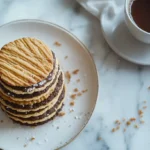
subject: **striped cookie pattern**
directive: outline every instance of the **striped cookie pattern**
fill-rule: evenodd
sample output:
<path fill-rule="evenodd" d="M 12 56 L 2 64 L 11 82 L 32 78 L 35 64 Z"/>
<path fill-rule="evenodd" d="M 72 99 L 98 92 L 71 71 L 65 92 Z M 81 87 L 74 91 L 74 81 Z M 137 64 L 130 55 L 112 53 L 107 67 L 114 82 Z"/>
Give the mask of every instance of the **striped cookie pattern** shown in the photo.
<path fill-rule="evenodd" d="M 59 63 L 53 52 L 41 41 L 37 39 L 33 38 L 22 38 L 17 40 L 16 40 L 5 45 L 1 48 L 0 53 L 0 104 L 3 111 L 7 113 L 8 117 L 14 121 L 21 124 L 31 126 L 35 126 L 43 124 L 54 118 L 62 108 L 64 104 L 66 89 L 65 90 L 64 76 Z"/>

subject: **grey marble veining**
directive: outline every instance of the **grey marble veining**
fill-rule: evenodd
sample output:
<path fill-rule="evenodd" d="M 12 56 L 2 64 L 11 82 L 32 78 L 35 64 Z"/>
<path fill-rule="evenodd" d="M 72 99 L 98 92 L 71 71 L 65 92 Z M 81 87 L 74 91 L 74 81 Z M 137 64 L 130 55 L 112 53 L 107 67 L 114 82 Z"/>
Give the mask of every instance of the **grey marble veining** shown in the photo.
<path fill-rule="evenodd" d="M 147 89 L 150 85 L 150 67 L 138 66 L 122 59 L 113 52 L 109 47 L 102 35 L 99 21 L 94 17 L 83 9 L 75 0 L 5 0 L 0 0 L 0 23 L 1 25 L 10 21 L 20 19 L 40 19 L 52 22 L 62 26 L 77 36 L 88 48 L 94 58 L 99 75 L 100 81 L 100 92 L 96 108 L 92 117 L 86 128 L 83 131 L 76 140 L 63 149 L 66 150 L 149 150 L 150 148 L 150 101 L 150 91 Z M 122 122 L 122 118 L 129 119 L 133 117 L 137 118 L 136 122 L 127 127 L 125 123 L 121 125 L 119 130 L 113 133 L 111 131 L 115 126 L 114 121 L 118 119 Z M 142 109 L 144 113 L 142 119 L 139 117 L 138 113 L 139 109 Z M 145 124 L 140 124 L 141 119 L 145 121 Z M 138 129 L 133 126 L 137 123 L 139 127 Z M 143 106 L 147 106 L 147 109 L 143 109 Z M 123 132 L 124 128 L 126 128 L 126 132 Z M 101 137 L 101 141 L 97 139 Z M 146 104 L 142 101 L 147 101 Z M 117 2 L 121 4 L 120 0 Z"/>

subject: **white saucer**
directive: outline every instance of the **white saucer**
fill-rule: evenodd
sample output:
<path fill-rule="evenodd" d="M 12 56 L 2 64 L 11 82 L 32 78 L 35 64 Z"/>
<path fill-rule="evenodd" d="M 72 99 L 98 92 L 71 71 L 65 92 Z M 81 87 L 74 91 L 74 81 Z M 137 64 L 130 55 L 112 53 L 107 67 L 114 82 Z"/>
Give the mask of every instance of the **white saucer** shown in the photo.
<path fill-rule="evenodd" d="M 39 39 L 45 42 L 55 53 L 60 63 L 63 70 L 71 72 L 76 69 L 79 69 L 79 73 L 76 75 L 72 75 L 70 84 L 66 84 L 66 90 L 67 88 L 65 103 L 63 109 L 66 113 L 66 115 L 62 117 L 57 117 L 52 121 L 40 126 L 34 128 L 22 126 L 18 124 L 13 124 L 13 122 L 9 119 L 5 113 L 0 110 L 0 120 L 4 120 L 3 124 L 0 121 L 0 149 L 9 150 L 53 150 L 64 146 L 69 143 L 80 133 L 87 123 L 90 118 L 95 106 L 97 98 L 98 90 L 98 78 L 96 68 L 93 60 L 85 46 L 73 35 L 71 33 L 59 26 L 51 23 L 37 20 L 21 20 L 6 24 L 0 27 L 0 47 L 9 42 L 22 37 L 34 37 Z M 79 88 L 79 91 L 83 90 L 88 89 L 88 92 L 84 93 L 82 96 L 78 96 L 75 101 L 75 106 L 70 106 L 71 99 L 70 96 L 75 88 Z M 59 46 L 54 45 L 57 40 L 59 42 L 63 45 Z M 35 137 L 34 141 L 30 141 L 31 137 Z M 80 82 L 75 81 L 80 78 Z M 67 60 L 64 56 L 68 56 Z M 73 113 L 69 111 L 73 109 Z M 26 145 L 26 147 L 23 146 Z"/>
<path fill-rule="evenodd" d="M 123 7 L 118 9 L 114 15 L 112 9 L 107 8 L 105 9 L 104 10 L 101 16 L 101 24 L 103 33 L 106 40 L 112 49 L 119 55 L 125 59 L 131 62 L 142 65 L 150 65 L 150 45 L 146 44 L 143 43 L 137 40 L 132 36 L 127 27 L 124 20 L 124 9 Z"/>

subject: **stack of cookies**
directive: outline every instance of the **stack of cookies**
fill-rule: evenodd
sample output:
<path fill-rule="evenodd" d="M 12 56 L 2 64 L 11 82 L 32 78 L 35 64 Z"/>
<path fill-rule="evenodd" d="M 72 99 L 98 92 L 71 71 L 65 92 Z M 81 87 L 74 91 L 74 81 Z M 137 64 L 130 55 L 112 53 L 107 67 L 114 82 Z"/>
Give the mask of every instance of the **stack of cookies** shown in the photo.
<path fill-rule="evenodd" d="M 63 73 L 60 68 L 58 61 L 54 54 L 44 43 L 39 40 L 32 38 L 22 38 L 9 43 L 3 46 L 0 51 L 0 79 L 1 77 L 0 84 L 0 104 L 3 111 L 6 112 L 9 117 L 14 121 L 21 124 L 25 125 L 34 126 L 43 124 L 54 118 L 58 113 L 62 109 L 65 95 L 65 87 L 64 82 Z"/>

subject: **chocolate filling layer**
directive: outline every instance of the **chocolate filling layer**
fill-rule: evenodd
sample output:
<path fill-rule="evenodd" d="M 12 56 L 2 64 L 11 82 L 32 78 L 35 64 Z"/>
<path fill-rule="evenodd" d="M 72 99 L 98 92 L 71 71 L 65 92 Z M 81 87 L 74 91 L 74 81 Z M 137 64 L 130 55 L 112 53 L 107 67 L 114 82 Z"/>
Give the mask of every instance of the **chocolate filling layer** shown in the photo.
<path fill-rule="evenodd" d="M 43 114 L 38 116 L 26 118 L 21 117 L 17 117 L 7 112 L 10 116 L 12 116 L 16 118 L 18 118 L 24 121 L 34 121 L 42 119 L 50 115 L 56 111 L 55 109 L 57 109 L 61 103 L 64 98 L 65 94 L 63 92 L 62 94 L 59 98 L 57 102 L 53 107 L 48 110 Z"/>
<path fill-rule="evenodd" d="M 3 105 L 7 111 L 8 111 L 14 114 L 18 114 L 22 115 L 33 114 L 43 111 L 45 109 L 41 109 L 37 111 L 21 112 L 19 112 L 15 110 L 11 110 L 13 109 L 7 107 Z M 59 97 L 57 102 L 56 103 L 56 104 L 64 98 L 65 92 L 65 88 L 63 88 L 63 90 Z M 58 107 L 54 105 L 53 107 Z"/>
<path fill-rule="evenodd" d="M 16 98 L 25 99 L 32 98 L 40 95 L 43 94 L 48 91 L 50 87 L 54 84 L 57 78 L 57 74 L 56 77 L 52 83 L 44 89 L 45 90 L 35 92 L 31 94 L 17 94 L 12 92 L 7 89 L 1 84 L 0 85 L 0 86 L 4 93 L 8 95 L 9 92 L 9 96 Z M 61 75 L 59 76 L 62 76 L 62 72 Z"/>
<path fill-rule="evenodd" d="M 62 106 L 56 113 L 53 117 L 49 119 L 42 122 L 35 123 L 31 124 L 19 122 L 20 121 L 16 121 L 11 118 L 9 119 L 14 120 L 12 121 L 21 125 L 30 126 L 37 126 L 42 125 L 54 119 L 62 109 L 63 108 L 63 104 Z"/>
<path fill-rule="evenodd" d="M 41 106 L 45 105 L 49 102 L 55 97 L 56 97 L 58 93 L 61 88 L 63 83 L 63 79 L 61 75 L 58 79 L 58 81 L 55 89 L 48 98 L 38 103 L 36 103 L 32 105 L 21 105 L 10 102 L 6 100 L 4 100 L 6 104 L 14 108 L 19 109 L 25 109 L 23 110 L 30 109 L 28 110 L 32 109 L 35 109 Z"/>
<path fill-rule="evenodd" d="M 16 86 L 12 86 L 2 81 L 1 82 L 5 85 L 13 89 L 18 90 L 23 92 L 27 92 L 29 89 L 34 88 L 39 88 L 44 86 L 47 82 L 52 80 L 52 78 L 56 65 L 56 58 L 54 53 L 52 51 L 53 56 L 53 60 L 54 68 L 53 69 L 49 74 L 44 80 L 39 82 L 39 83 L 31 85 L 32 86 L 24 87 Z M 42 81 L 46 80 L 45 81 L 45 82 Z M 44 84 L 41 84 L 42 83 Z"/>

